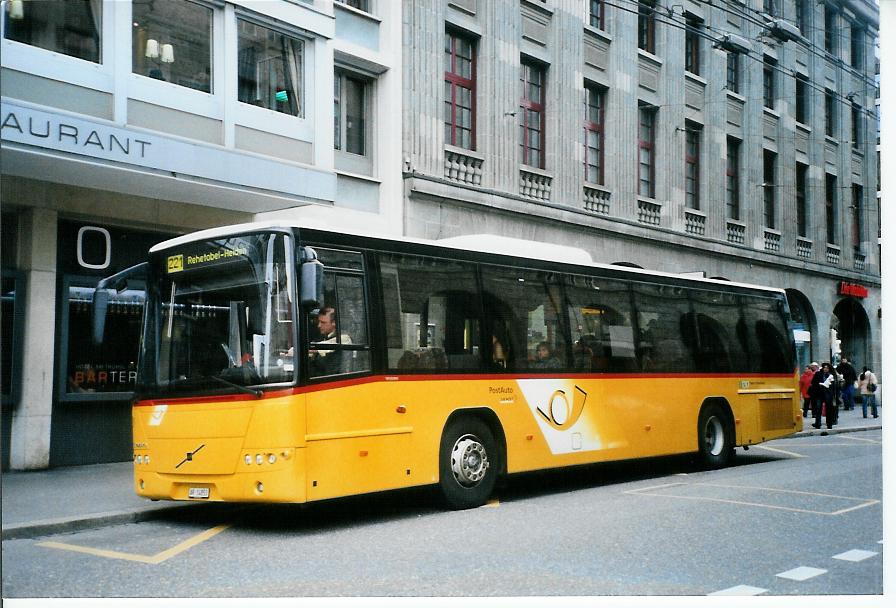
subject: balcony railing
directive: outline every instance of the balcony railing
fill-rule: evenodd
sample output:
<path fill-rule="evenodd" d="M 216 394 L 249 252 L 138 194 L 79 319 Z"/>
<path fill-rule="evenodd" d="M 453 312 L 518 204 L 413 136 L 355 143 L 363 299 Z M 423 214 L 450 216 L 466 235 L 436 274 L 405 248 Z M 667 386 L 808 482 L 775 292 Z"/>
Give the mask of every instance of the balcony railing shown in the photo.
<path fill-rule="evenodd" d="M 638 200 L 638 222 L 645 224 L 658 226 L 661 222 L 661 216 L 662 206 L 661 204 L 645 200 Z"/>
<path fill-rule="evenodd" d="M 781 235 L 779 232 L 766 228 L 764 231 L 764 250 L 775 253 L 780 252 L 781 248 Z"/>
<path fill-rule="evenodd" d="M 798 257 L 805 259 L 811 259 L 813 252 L 813 242 L 810 240 L 801 237 L 797 237 L 796 242 L 796 252 Z"/>
<path fill-rule="evenodd" d="M 605 215 L 609 215 L 610 211 L 610 206 L 611 192 L 602 188 L 586 185 L 583 188 L 583 205 L 585 210 L 595 213 Z"/>
<path fill-rule="evenodd" d="M 706 217 L 704 214 L 694 210 L 685 210 L 685 229 L 688 234 L 698 235 L 701 236 L 706 234 Z"/>
<path fill-rule="evenodd" d="M 729 243 L 738 244 L 744 244 L 745 242 L 746 225 L 736 221 L 728 220 L 726 226 L 726 238 Z"/>
<path fill-rule="evenodd" d="M 826 244 L 826 261 L 828 264 L 840 266 L 840 259 L 841 251 L 840 247 L 832 244 Z"/>
<path fill-rule="evenodd" d="M 854 270 L 859 271 L 864 271 L 866 267 L 866 256 L 863 254 L 858 252 L 854 252 Z"/>
<path fill-rule="evenodd" d="M 481 185 L 482 181 L 482 174 L 483 158 L 474 155 L 457 149 L 445 149 L 444 175 L 447 179 L 473 185 Z"/>
<path fill-rule="evenodd" d="M 524 197 L 544 201 L 549 201 L 551 197 L 552 179 L 550 175 L 521 168 L 520 171 L 520 195 Z"/>

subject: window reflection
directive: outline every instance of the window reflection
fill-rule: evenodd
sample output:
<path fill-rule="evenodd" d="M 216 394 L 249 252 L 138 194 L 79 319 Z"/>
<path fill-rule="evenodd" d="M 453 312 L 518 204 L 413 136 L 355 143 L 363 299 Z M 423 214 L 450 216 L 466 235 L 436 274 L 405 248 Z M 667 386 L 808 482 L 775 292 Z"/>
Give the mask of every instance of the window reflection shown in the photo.
<path fill-rule="evenodd" d="M 186 0 L 138 0 L 133 3 L 132 56 L 132 69 L 134 73 L 209 93 L 211 92 L 211 39 L 213 10 Z"/>
<path fill-rule="evenodd" d="M 239 24 L 238 57 L 238 101 L 299 117 L 304 115 L 302 100 L 303 60 L 303 41 L 263 26 L 240 19 Z"/>
<path fill-rule="evenodd" d="M 96 63 L 101 62 L 100 45 L 100 33 L 102 29 L 102 0 L 67 0 L 63 2 L 30 2 L 20 1 L 3 2 L 6 13 L 5 37 L 8 39 Z"/>

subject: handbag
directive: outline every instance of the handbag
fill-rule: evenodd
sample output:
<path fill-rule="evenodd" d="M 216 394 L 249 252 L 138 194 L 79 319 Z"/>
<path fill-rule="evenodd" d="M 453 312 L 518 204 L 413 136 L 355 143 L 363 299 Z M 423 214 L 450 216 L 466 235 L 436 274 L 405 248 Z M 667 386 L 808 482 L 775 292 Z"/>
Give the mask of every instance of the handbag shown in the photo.
<path fill-rule="evenodd" d="M 875 393 L 877 389 L 877 385 L 873 383 L 869 383 L 867 387 L 868 391 L 871 393 Z"/>

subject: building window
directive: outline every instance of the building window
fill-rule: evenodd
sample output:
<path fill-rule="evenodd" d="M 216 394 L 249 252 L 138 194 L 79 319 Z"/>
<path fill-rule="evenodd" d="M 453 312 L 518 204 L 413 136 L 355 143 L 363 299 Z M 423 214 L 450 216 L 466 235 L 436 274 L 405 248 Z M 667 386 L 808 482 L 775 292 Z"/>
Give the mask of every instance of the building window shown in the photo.
<path fill-rule="evenodd" d="M 825 93 L 825 134 L 833 138 L 836 126 L 835 113 L 835 101 L 834 92 L 826 88 Z"/>
<path fill-rule="evenodd" d="M 740 141 L 733 138 L 728 138 L 727 143 L 726 178 L 726 199 L 727 217 L 734 220 L 740 220 Z"/>
<path fill-rule="evenodd" d="M 638 194 L 641 196 L 655 198 L 655 182 L 654 178 L 655 168 L 655 130 L 656 112 L 655 108 L 648 106 L 642 106 L 639 110 L 639 153 Z"/>
<path fill-rule="evenodd" d="M 303 75 L 304 45 L 302 40 L 247 20 L 238 19 L 238 101 L 293 116 L 303 117 Z"/>
<path fill-rule="evenodd" d="M 776 61 L 770 57 L 765 56 L 763 62 L 763 98 L 765 107 L 771 109 L 775 109 L 775 99 L 776 95 L 775 86 L 775 81 Z"/>
<path fill-rule="evenodd" d="M 851 107 L 852 144 L 854 150 L 859 151 L 863 142 L 863 127 L 862 110 L 858 104 L 852 102 Z"/>
<path fill-rule="evenodd" d="M 827 243 L 833 244 L 837 244 L 836 231 L 836 220 L 835 222 L 836 209 L 837 177 L 831 174 L 826 174 L 825 185 L 825 207 L 826 235 Z"/>
<path fill-rule="evenodd" d="M 863 201 L 864 195 L 863 190 L 863 186 L 859 184 L 852 184 L 852 224 L 851 228 L 853 248 L 855 252 L 860 252 L 861 248 L 861 235 L 863 231 Z"/>
<path fill-rule="evenodd" d="M 775 8 L 775 0 L 763 0 L 763 12 L 770 16 L 776 16 L 777 12 Z"/>
<path fill-rule="evenodd" d="M 345 5 L 367 12 L 369 12 L 369 0 L 335 0 L 338 2 Z"/>
<path fill-rule="evenodd" d="M 102 3 L 95 0 L 68 0 L 64 2 L 4 2 L 5 18 L 5 37 L 10 40 L 96 63 L 101 63 Z"/>
<path fill-rule="evenodd" d="M 545 68 L 533 62 L 521 61 L 520 80 L 522 89 L 521 108 L 521 135 L 520 143 L 522 150 L 522 160 L 523 164 L 543 169 L 545 165 L 544 160 L 545 96 Z"/>
<path fill-rule="evenodd" d="M 603 30 L 605 29 L 605 0 L 589 0 L 588 4 L 589 6 L 589 24 L 593 27 Z"/>
<path fill-rule="evenodd" d="M 584 126 L 585 132 L 585 180 L 591 183 L 604 184 L 604 144 L 603 140 L 604 134 L 605 101 L 606 97 L 605 90 L 594 85 L 586 85 L 586 102 Z"/>
<path fill-rule="evenodd" d="M 765 227 L 775 229 L 776 199 L 776 153 L 764 149 L 763 154 L 763 218 Z"/>
<path fill-rule="evenodd" d="M 797 73 L 795 80 L 795 118 L 798 123 L 808 124 L 808 116 L 809 98 L 808 94 L 809 86 L 807 77 Z"/>
<path fill-rule="evenodd" d="M 850 52 L 851 66 L 859 70 L 863 70 L 864 56 L 864 32 L 862 27 L 857 25 L 852 25 L 850 29 Z"/>
<path fill-rule="evenodd" d="M 444 96 L 444 104 L 445 143 L 469 150 L 475 149 L 475 66 L 473 41 L 453 32 L 445 32 L 444 61 L 445 65 Z"/>
<path fill-rule="evenodd" d="M 136 74 L 170 82 L 207 93 L 212 93 L 212 56 L 211 49 L 213 9 L 188 1 L 176 2 L 146 3 L 134 2 L 132 6 L 132 71 Z"/>
<path fill-rule="evenodd" d="M 686 71 L 696 75 L 700 75 L 700 46 L 702 23 L 700 19 L 689 15 L 686 17 L 685 40 L 685 67 Z"/>
<path fill-rule="evenodd" d="M 699 210 L 700 206 L 699 183 L 700 147 L 702 132 L 699 126 L 688 124 L 685 128 L 685 180 L 686 208 Z"/>
<path fill-rule="evenodd" d="M 336 69 L 334 76 L 334 149 L 364 156 L 367 152 L 366 144 L 367 82 L 355 75 Z"/>
<path fill-rule="evenodd" d="M 638 0 L 638 48 L 651 53 L 655 53 L 655 3 L 651 0 Z"/>
<path fill-rule="evenodd" d="M 836 30 L 837 12 L 832 6 L 825 5 L 824 10 L 824 41 L 825 49 L 828 53 L 835 54 L 836 52 L 836 40 L 837 34 Z"/>
<path fill-rule="evenodd" d="M 795 22 L 801 34 L 806 35 L 807 29 L 807 18 L 808 12 L 806 4 L 809 0 L 795 0 Z"/>
<path fill-rule="evenodd" d="M 806 238 L 808 235 L 808 164 L 796 163 L 796 184 L 797 226 L 798 236 Z"/>
<path fill-rule="evenodd" d="M 739 54 L 735 52 L 727 52 L 726 88 L 730 91 L 736 93 L 740 93 L 740 63 Z"/>

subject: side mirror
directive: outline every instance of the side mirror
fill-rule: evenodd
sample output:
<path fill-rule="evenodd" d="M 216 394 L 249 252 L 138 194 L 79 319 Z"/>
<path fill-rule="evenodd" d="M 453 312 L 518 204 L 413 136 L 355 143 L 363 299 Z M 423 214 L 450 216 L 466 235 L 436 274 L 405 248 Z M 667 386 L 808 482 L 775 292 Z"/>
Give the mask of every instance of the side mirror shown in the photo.
<path fill-rule="evenodd" d="M 126 288 L 129 281 L 137 279 L 145 280 L 148 262 L 143 262 L 99 281 L 94 294 L 92 316 L 92 336 L 94 343 L 99 344 L 103 341 L 105 323 L 109 302 L 113 294 Z"/>
<path fill-rule="evenodd" d="M 318 308 L 321 306 L 324 300 L 324 268 L 322 263 L 316 259 L 303 262 L 301 268 L 301 289 L 300 300 L 301 306 L 311 309 Z"/>
<path fill-rule="evenodd" d="M 103 343 L 105 322 L 107 314 L 108 306 L 109 301 L 113 292 L 108 289 L 96 288 L 93 299 L 92 324 L 93 341 L 95 345 Z"/>

